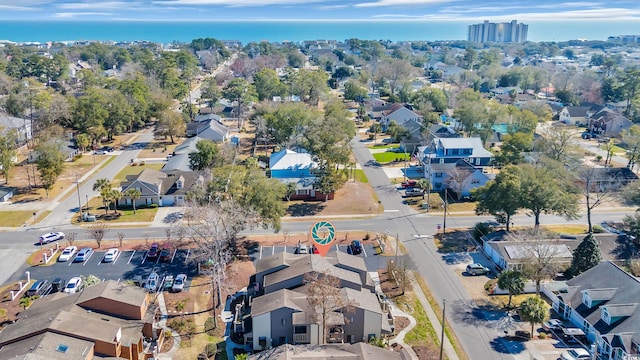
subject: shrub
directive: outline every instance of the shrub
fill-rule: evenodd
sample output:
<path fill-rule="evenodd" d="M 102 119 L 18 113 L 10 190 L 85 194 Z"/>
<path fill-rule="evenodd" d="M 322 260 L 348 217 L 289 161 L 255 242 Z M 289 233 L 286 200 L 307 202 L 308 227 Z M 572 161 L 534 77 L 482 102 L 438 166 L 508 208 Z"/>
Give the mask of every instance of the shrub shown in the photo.
<path fill-rule="evenodd" d="M 180 300 L 180 301 L 176 303 L 175 307 L 177 311 L 183 311 L 185 309 L 187 301 L 187 299 L 183 299 L 185 300 Z"/>
<path fill-rule="evenodd" d="M 76 154 L 73 158 L 73 161 L 75 161 L 81 158 L 84 155 L 81 153 Z"/>
<path fill-rule="evenodd" d="M 212 317 L 208 317 L 210 318 L 207 318 L 204 325 L 204 329 L 207 334 L 211 336 L 214 336 L 214 328 L 215 330 L 214 322 L 214 318 Z"/>
<path fill-rule="evenodd" d="M 485 291 L 489 294 L 492 294 L 497 284 L 497 279 L 492 279 L 488 281 L 487 281 L 484 286 Z"/>
<path fill-rule="evenodd" d="M 592 227 L 593 233 L 603 233 L 605 231 L 603 227 L 599 225 L 593 225 Z"/>
<path fill-rule="evenodd" d="M 364 241 L 365 239 L 365 241 L 370 239 L 370 234 L 368 233 L 366 233 L 363 238 Z"/>
<path fill-rule="evenodd" d="M 167 329 L 166 331 L 165 329 L 165 337 L 167 338 L 172 337 L 172 333 L 171 330 Z"/>
<path fill-rule="evenodd" d="M 215 355 L 218 351 L 217 344 L 213 343 L 208 343 L 205 347 L 204 353 L 210 358 L 211 357 Z"/>
<path fill-rule="evenodd" d="M 546 339 L 547 335 L 547 334 L 543 332 L 539 332 L 541 333 L 538 333 L 538 338 L 541 339 Z"/>

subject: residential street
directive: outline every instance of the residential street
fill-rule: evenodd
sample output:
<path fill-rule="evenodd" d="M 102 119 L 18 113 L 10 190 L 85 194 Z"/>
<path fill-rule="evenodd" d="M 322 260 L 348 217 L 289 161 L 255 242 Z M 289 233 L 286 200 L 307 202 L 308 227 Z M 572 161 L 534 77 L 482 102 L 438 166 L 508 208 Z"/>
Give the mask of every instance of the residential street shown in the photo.
<path fill-rule="evenodd" d="M 404 204 L 399 192 L 390 182 L 382 168 L 374 164 L 373 157 L 363 142 L 353 140 L 352 144 L 354 155 L 364 170 L 384 209 L 383 213 L 374 218 L 362 219 L 337 218 L 331 220 L 339 231 L 367 230 L 393 235 L 397 234 L 406 247 L 414 264 L 429 286 L 433 295 L 440 304 L 447 299 L 447 318 L 463 345 L 465 351 L 476 359 L 515 359 L 514 355 L 502 353 L 494 347 L 502 333 L 472 321 L 475 306 L 457 275 L 447 267 L 432 241 L 425 236 L 436 234 L 438 224 L 442 224 L 442 215 L 430 215 L 416 212 Z M 0 233 L 0 254 L 4 260 L 0 265 L 0 282 L 4 283 L 14 272 L 23 267 L 26 259 L 36 248 L 35 243 L 40 233 L 53 230 L 78 233 L 78 239 L 87 239 L 86 233 L 82 228 L 70 224 L 71 217 L 77 210 L 78 197 L 74 194 L 58 204 L 49 216 L 36 226 L 14 231 Z M 139 150 L 125 150 L 107 166 L 91 176 L 80 187 L 81 199 L 95 195 L 92 189 L 95 178 L 112 178 L 138 154 Z M 140 239 L 146 236 L 164 238 L 167 225 L 160 227 L 126 228 L 111 231 L 105 236 L 105 240 L 116 238 L 117 232 L 125 233 L 125 239 Z M 450 216 L 447 220 L 447 228 L 465 228 L 484 220 L 493 220 L 493 217 L 463 216 Z M 306 221 L 283 222 L 283 229 L 293 233 L 305 233 L 317 219 L 313 218 Z M 605 220 L 622 220 L 623 212 L 595 212 L 593 216 L 594 224 Z M 585 217 L 574 221 L 567 221 L 556 216 L 542 215 L 540 221 L 544 224 L 586 223 Z M 533 225 L 533 218 L 526 215 L 519 215 L 513 218 L 515 225 Z M 150 141 L 152 133 L 147 131 L 138 139 L 138 143 Z M 245 233 L 249 234 L 266 233 L 263 229 L 258 228 Z"/>

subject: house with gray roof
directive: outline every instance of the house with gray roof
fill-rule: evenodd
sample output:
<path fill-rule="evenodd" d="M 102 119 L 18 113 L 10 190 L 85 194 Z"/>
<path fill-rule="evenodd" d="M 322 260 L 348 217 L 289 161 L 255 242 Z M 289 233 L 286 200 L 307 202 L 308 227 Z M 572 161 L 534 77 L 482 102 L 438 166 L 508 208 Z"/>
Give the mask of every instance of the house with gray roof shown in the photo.
<path fill-rule="evenodd" d="M 230 131 L 222 122 L 222 118 L 218 115 L 209 113 L 210 114 L 201 114 L 197 115 L 194 121 L 187 124 L 186 134 L 188 137 L 197 136 L 201 138 L 208 139 L 218 143 L 224 142 L 228 139 Z"/>
<path fill-rule="evenodd" d="M 324 200 L 325 197 L 330 200 L 334 197 L 333 193 L 326 195 L 319 192 L 315 189 L 315 185 L 317 178 L 313 172 L 318 166 L 310 154 L 303 150 L 295 151 L 288 149 L 284 149 L 274 153 L 270 156 L 269 163 L 269 169 L 270 177 L 275 179 L 287 185 L 294 184 L 295 192 L 289 199 L 302 200 Z"/>
<path fill-rule="evenodd" d="M 490 180 L 494 178 L 493 174 L 486 174 L 479 168 L 473 166 L 465 160 L 459 160 L 454 163 L 428 163 L 424 165 L 424 177 L 429 180 L 433 189 L 437 191 L 448 189 L 459 198 L 469 197 L 473 189 L 483 186 Z"/>
<path fill-rule="evenodd" d="M 566 319 L 585 332 L 589 341 L 596 343 L 599 357 L 616 360 L 620 360 L 640 357 L 640 292 L 640 280 L 613 263 L 609 261 L 605 261 L 566 282 L 566 287 L 560 290 L 555 290 L 549 286 L 543 285 L 542 289 L 545 294 L 551 300 L 553 308 L 562 319 Z"/>
<path fill-rule="evenodd" d="M 130 189 L 136 189 L 141 192 L 140 198 L 135 200 L 137 207 L 147 205 L 156 204 L 159 206 L 170 206 L 174 205 L 181 206 L 185 204 L 187 194 L 193 187 L 204 183 L 204 178 L 200 172 L 194 171 L 158 171 L 150 168 L 146 168 L 136 175 L 127 175 L 126 180 L 121 183 L 121 192 L 125 192 Z M 118 201 L 118 205 L 133 206 L 132 199 L 124 197 Z"/>
<path fill-rule="evenodd" d="M 0 113 L 0 129 L 9 130 L 16 130 L 18 140 L 20 144 L 24 144 L 24 143 L 32 138 L 32 123 L 30 119 L 20 118 L 14 117 L 4 113 Z"/>
<path fill-rule="evenodd" d="M 319 255 L 282 253 L 256 260 L 256 274 L 249 287 L 248 296 L 252 299 L 247 309 L 248 319 L 245 323 L 245 341 L 253 346 L 253 350 L 265 350 L 283 344 L 297 344 L 348 343 L 365 342 L 374 337 L 378 338 L 393 331 L 393 319 L 389 316 L 386 304 L 381 303 L 375 292 L 375 287 L 362 258 L 340 252 L 329 252 L 325 258 Z M 336 278 L 339 282 L 340 290 L 333 296 L 337 296 L 335 303 L 326 319 L 327 337 L 323 342 L 322 322 L 318 316 L 318 310 L 309 301 L 310 279 L 316 276 Z"/>
<path fill-rule="evenodd" d="M 587 114 L 592 110 L 592 106 L 565 106 L 559 113 L 559 121 L 569 125 L 583 126 L 587 126 L 589 122 L 588 119 L 589 115 Z"/>

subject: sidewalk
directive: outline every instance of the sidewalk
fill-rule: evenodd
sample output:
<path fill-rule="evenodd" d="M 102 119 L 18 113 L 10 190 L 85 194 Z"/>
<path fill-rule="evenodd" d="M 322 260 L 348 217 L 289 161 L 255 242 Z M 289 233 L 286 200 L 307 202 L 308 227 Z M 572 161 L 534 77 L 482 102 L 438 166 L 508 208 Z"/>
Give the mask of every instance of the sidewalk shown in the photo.
<path fill-rule="evenodd" d="M 168 351 L 163 353 L 158 353 L 156 359 L 169 360 L 173 359 L 175 357 L 175 353 L 179 350 L 180 346 L 181 339 L 179 334 L 175 331 L 171 331 L 173 339 L 173 344 L 172 348 Z M 168 314 L 166 306 L 164 299 L 163 293 L 159 293 L 157 298 L 159 307 L 162 315 L 160 320 L 158 321 L 158 325 L 163 328 L 163 331 L 172 330 L 166 326 L 166 321 Z"/>

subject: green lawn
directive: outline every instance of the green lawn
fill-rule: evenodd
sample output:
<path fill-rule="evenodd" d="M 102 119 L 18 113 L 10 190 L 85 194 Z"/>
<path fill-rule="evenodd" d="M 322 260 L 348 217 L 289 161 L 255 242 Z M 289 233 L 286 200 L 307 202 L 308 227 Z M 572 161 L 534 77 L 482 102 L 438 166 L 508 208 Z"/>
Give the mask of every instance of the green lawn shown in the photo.
<path fill-rule="evenodd" d="M 354 176 L 357 181 L 363 183 L 368 183 L 368 179 L 367 179 L 366 175 L 362 169 L 358 169 L 354 171 Z"/>
<path fill-rule="evenodd" d="M 410 159 L 410 154 L 408 153 L 385 152 L 384 152 L 382 153 L 376 153 L 372 154 L 375 160 L 380 163 L 384 164 L 385 163 L 389 163 L 397 160 L 401 161 L 405 160 L 409 161 Z"/>
<path fill-rule="evenodd" d="M 399 144 L 394 144 L 380 143 L 380 142 L 376 144 L 372 144 L 368 145 L 369 148 L 378 149 L 382 149 L 399 148 Z"/>
<path fill-rule="evenodd" d="M 141 165 L 135 166 L 130 166 L 132 165 L 127 166 L 123 169 L 116 175 L 112 181 L 112 186 L 119 186 L 121 182 L 126 180 L 126 175 L 137 175 L 141 173 L 144 169 L 148 168 L 156 170 L 160 170 L 164 165 L 164 163 L 150 163 L 152 164 L 147 163 L 147 164 L 140 166 Z"/>
<path fill-rule="evenodd" d="M 120 217 L 104 219 L 105 212 L 101 197 L 100 196 L 89 199 L 89 213 L 92 215 L 96 215 L 100 221 L 104 221 L 108 223 L 135 222 L 151 222 L 153 221 L 158 210 L 158 207 L 146 208 L 137 208 L 136 213 L 133 213 L 133 209 L 127 206 L 123 208 L 118 207 L 117 211 L 120 213 Z M 79 223 L 80 214 L 76 214 L 72 219 L 72 223 L 75 224 Z M 113 204 L 110 209 L 108 214 L 113 214 Z"/>
<path fill-rule="evenodd" d="M 411 346 L 425 346 L 431 344 L 437 344 L 439 338 L 427 317 L 426 313 L 423 308 L 421 303 L 413 292 L 406 292 L 406 293 L 393 299 L 399 308 L 413 316 L 416 320 L 416 326 L 406 334 L 405 339 L 406 343 Z"/>

